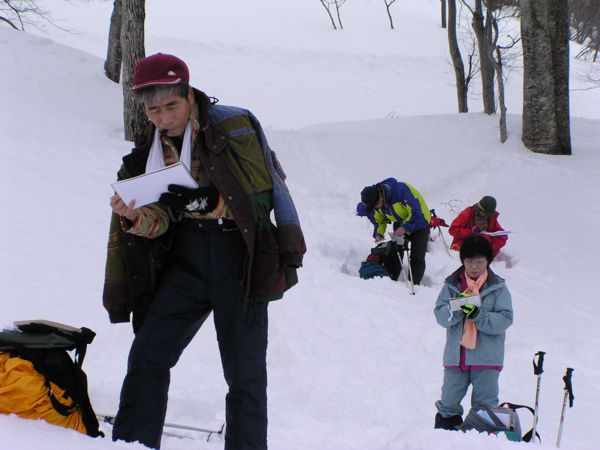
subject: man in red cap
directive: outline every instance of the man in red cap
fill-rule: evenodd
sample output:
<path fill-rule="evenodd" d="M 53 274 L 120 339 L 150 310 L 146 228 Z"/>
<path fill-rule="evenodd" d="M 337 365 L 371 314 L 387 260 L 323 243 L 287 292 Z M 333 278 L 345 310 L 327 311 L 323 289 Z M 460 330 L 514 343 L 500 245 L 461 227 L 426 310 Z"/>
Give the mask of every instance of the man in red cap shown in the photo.
<path fill-rule="evenodd" d="M 301 266 L 306 247 L 294 205 L 284 181 L 285 176 L 256 118 L 248 111 L 240 108 L 216 105 L 216 100 L 189 86 L 189 72 L 185 63 L 175 56 L 159 53 L 143 59 L 136 66 L 133 87 L 151 123 L 130 154 L 125 156 L 117 178 L 125 179 L 154 171 L 178 162 L 186 166 L 198 185 L 197 189 L 172 184 L 157 202 L 136 208 L 135 199 L 127 204 L 116 194 L 111 198 L 112 213 L 104 286 L 103 301 L 112 323 L 129 321 L 131 313 L 135 336 L 130 353 L 113 432 L 113 440 L 138 441 L 151 448 L 159 448 L 166 412 L 170 370 L 212 311 L 227 388 L 225 449 L 267 449 L 267 399 L 266 395 L 267 305 L 270 300 L 281 298 L 284 291 L 297 282 L 296 269 Z M 272 210 L 277 226 L 270 222 Z"/>

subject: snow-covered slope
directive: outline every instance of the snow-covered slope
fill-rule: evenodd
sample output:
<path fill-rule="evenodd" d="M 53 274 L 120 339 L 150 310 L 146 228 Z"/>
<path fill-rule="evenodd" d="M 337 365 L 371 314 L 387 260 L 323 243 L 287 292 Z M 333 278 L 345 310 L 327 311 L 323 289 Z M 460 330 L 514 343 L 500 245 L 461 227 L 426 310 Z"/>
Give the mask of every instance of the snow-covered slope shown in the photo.
<path fill-rule="evenodd" d="M 264 60 L 248 75 L 246 58 L 230 58 L 226 82 L 236 85 L 237 74 L 245 74 L 252 87 L 244 98 L 241 88 L 218 83 L 205 90 L 227 102 L 251 108 L 265 124 L 286 124 L 294 130 L 267 129 L 268 136 L 282 163 L 302 221 L 309 249 L 298 286 L 270 307 L 269 384 L 269 442 L 272 449 L 437 449 L 514 448 L 503 438 L 432 430 L 433 418 L 441 384 L 444 330 L 436 324 L 431 310 L 443 280 L 459 263 L 456 253 L 448 256 L 439 238 L 430 244 L 425 282 L 412 297 L 404 285 L 387 280 L 360 280 L 356 270 L 371 248 L 370 225 L 353 214 L 361 188 L 391 175 L 415 185 L 441 217 L 449 221 L 463 208 L 488 193 L 498 198 L 501 225 L 514 232 L 493 269 L 506 279 L 513 295 L 515 322 L 508 332 L 505 368 L 501 376 L 501 399 L 532 405 L 536 383 L 530 360 L 539 349 L 548 352 L 542 385 L 539 427 L 545 448 L 554 446 L 562 401 L 562 377 L 567 366 L 574 367 L 575 408 L 568 410 L 561 449 L 595 449 L 594 415 L 600 397 L 596 381 L 600 376 L 594 276 L 600 268 L 595 230 L 599 225 L 598 182 L 600 120 L 573 119 L 573 157 L 548 157 L 527 152 L 519 141 L 520 117 L 509 117 L 510 139 L 504 146 L 497 142 L 497 118 L 476 113 L 435 115 L 414 115 L 415 109 L 436 114 L 437 99 L 451 95 L 442 73 L 429 91 L 415 96 L 414 105 L 393 100 L 398 117 L 377 120 L 349 121 L 386 115 L 372 114 L 387 97 L 378 80 L 381 68 L 363 49 L 351 58 L 346 52 L 323 52 L 323 60 L 307 57 L 299 80 L 309 93 L 321 86 L 322 65 L 349 61 L 344 88 L 362 83 L 362 104 L 333 90 L 323 90 L 318 97 L 298 94 L 294 109 L 273 90 L 273 80 L 282 80 L 281 92 L 289 92 L 286 68 L 298 63 L 299 45 L 273 49 L 258 42 L 253 48 Z M 121 88 L 103 77 L 102 59 L 45 39 L 13 31 L 0 27 L 2 107 L 0 111 L 0 207 L 4 214 L 0 226 L 0 326 L 9 326 L 13 320 L 43 318 L 94 329 L 98 334 L 85 360 L 93 405 L 98 412 L 115 412 L 132 334 L 129 325 L 110 325 L 100 302 L 109 214 L 110 184 L 129 145 L 121 140 Z M 214 428 L 224 421 L 224 386 L 213 326 L 207 322 L 172 373 L 168 421 Z M 0 420 L 0 448 L 114 448 L 109 439 L 93 439 L 43 423 L 2 416 Z M 203 45 L 173 40 L 171 50 L 189 57 L 194 82 L 203 89 L 202 55 L 185 51 Z M 223 442 L 164 438 L 163 449 L 221 449 Z M 408 69 L 399 76 L 401 86 L 411 83 L 416 76 Z M 296 127 L 330 118 L 334 123 Z M 215 43 L 206 43 L 205 50 L 218 53 Z M 522 414 L 523 428 L 529 426 L 532 418 Z M 287 121 L 314 114 L 314 120 Z M 121 443 L 116 448 L 142 448 Z M 221 50 L 230 55 L 229 42 Z"/>

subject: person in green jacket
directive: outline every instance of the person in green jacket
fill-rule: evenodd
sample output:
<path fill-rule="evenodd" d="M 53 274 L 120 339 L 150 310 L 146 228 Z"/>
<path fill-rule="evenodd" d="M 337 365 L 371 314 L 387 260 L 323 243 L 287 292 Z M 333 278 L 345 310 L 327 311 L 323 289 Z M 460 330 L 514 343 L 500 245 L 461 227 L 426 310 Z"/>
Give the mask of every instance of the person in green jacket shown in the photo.
<path fill-rule="evenodd" d="M 364 206 L 364 215 L 368 217 L 374 227 L 373 236 L 376 242 L 383 241 L 388 224 L 392 222 L 394 235 L 405 239 L 410 242 L 411 246 L 409 258 L 413 284 L 419 285 L 423 278 L 426 267 L 425 259 L 430 233 L 429 223 L 431 219 L 430 210 L 421 194 L 411 185 L 406 182 L 402 182 L 390 177 L 374 185 L 366 186 L 361 192 L 361 201 Z"/>
<path fill-rule="evenodd" d="M 165 419 L 170 371 L 209 315 L 213 316 L 227 388 L 225 449 L 267 449 L 267 385 L 266 358 L 268 327 L 267 301 L 282 297 L 284 291 L 297 282 L 296 269 L 300 267 L 306 248 L 295 207 L 284 181 L 285 176 L 256 118 L 248 111 L 241 108 L 217 105 L 202 92 L 190 87 L 188 66 L 176 56 L 159 53 L 140 60 L 136 66 L 133 87 L 151 123 L 145 133 L 136 140 L 136 148 L 124 160 L 117 178 L 126 179 L 179 162 L 186 166 L 197 183 L 197 189 L 171 184 L 157 202 L 137 207 L 134 198 L 126 204 L 117 193 L 111 199 L 112 217 L 103 298 L 111 322 L 127 322 L 132 312 L 135 337 L 129 355 L 128 368 L 121 392 L 120 403 L 113 429 L 113 440 L 138 441 L 151 448 L 159 448 Z M 273 210 L 277 227 L 269 219 Z"/>

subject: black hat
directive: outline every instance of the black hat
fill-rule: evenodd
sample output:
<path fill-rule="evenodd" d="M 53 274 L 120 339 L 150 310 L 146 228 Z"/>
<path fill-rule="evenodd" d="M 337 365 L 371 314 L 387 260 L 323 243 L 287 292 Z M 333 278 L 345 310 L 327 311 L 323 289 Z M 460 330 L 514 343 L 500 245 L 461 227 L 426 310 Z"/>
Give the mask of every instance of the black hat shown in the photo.
<path fill-rule="evenodd" d="M 490 244 L 486 238 L 478 234 L 470 236 L 464 240 L 460 248 L 460 259 L 462 263 L 466 258 L 485 257 L 489 265 L 493 258 L 493 252 Z"/>
<path fill-rule="evenodd" d="M 476 204 L 479 208 L 486 217 L 491 217 L 496 210 L 496 205 L 497 203 L 495 198 L 490 196 L 485 196 Z"/>
<path fill-rule="evenodd" d="M 371 212 L 375 207 L 376 204 L 379 199 L 379 191 L 376 185 L 371 185 L 373 186 L 368 186 L 364 188 L 361 192 L 361 202 L 365 205 L 367 212 Z"/>

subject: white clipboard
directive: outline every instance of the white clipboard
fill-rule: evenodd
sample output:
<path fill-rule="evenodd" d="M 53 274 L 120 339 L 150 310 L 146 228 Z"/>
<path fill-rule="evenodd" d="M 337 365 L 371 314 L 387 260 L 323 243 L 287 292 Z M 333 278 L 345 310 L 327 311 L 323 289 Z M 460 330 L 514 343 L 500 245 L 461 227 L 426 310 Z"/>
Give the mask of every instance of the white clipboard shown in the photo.
<path fill-rule="evenodd" d="M 479 307 L 481 306 L 481 299 L 480 295 L 473 295 L 471 296 L 452 298 L 449 301 L 449 306 L 450 310 L 454 312 L 461 310 L 461 306 L 468 304 L 472 304 Z"/>
<path fill-rule="evenodd" d="M 112 183 L 113 189 L 127 205 L 134 199 L 136 200 L 135 207 L 137 208 L 158 201 L 161 194 L 168 191 L 167 187 L 171 184 L 175 184 L 191 188 L 197 188 L 198 185 L 184 164 L 179 162 L 160 169 L 131 178 Z"/>

